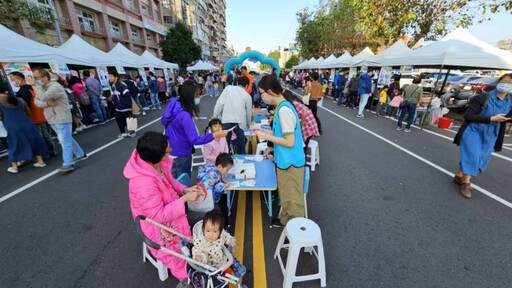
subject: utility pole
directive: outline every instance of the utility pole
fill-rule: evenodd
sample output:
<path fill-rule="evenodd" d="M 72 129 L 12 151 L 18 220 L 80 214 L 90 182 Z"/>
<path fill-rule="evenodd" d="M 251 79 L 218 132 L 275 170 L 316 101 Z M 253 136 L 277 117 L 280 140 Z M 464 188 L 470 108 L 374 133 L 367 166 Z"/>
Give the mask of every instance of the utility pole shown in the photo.
<path fill-rule="evenodd" d="M 55 20 L 54 21 L 55 30 L 57 35 L 58 41 L 60 47 L 63 43 L 63 41 L 60 28 L 60 21 L 57 17 L 56 8 L 54 5 L 53 0 L 48 0 L 49 7 L 50 5 L 51 7 L 53 16 Z"/>

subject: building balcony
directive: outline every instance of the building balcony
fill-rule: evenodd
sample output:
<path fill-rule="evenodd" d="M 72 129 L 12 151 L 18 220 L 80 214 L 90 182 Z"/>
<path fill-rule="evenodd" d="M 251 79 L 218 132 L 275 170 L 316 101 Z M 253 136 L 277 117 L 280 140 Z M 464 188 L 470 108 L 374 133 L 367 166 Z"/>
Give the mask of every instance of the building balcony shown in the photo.
<path fill-rule="evenodd" d="M 141 38 L 137 36 L 137 37 L 132 35 L 131 38 L 132 42 L 135 44 L 139 44 L 144 45 L 144 44 Z"/>
<path fill-rule="evenodd" d="M 61 26 L 70 27 L 72 27 L 71 19 L 63 17 L 59 18 L 58 20 Z"/>
<path fill-rule="evenodd" d="M 80 26 L 81 30 L 89 32 L 97 33 L 101 34 L 105 34 L 106 33 L 106 29 L 102 27 L 97 27 L 96 25 L 92 25 L 81 23 Z"/>
<path fill-rule="evenodd" d="M 128 40 L 128 36 L 126 34 L 119 32 L 115 31 L 111 31 L 111 35 L 113 39 L 114 38 L 127 42 Z"/>

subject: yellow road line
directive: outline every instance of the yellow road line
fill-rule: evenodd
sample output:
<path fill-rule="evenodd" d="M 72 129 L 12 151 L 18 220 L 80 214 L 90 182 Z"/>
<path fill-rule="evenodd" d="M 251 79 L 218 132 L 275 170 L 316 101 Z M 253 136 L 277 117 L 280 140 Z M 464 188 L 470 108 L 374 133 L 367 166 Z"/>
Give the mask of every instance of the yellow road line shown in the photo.
<path fill-rule="evenodd" d="M 246 191 L 238 191 L 237 211 L 236 215 L 235 230 L 235 236 L 237 243 L 237 248 L 234 255 L 240 263 L 243 263 L 244 245 L 245 227 L 246 205 Z"/>
<path fill-rule="evenodd" d="M 251 192 L 253 196 L 252 200 L 253 218 L 253 234 L 252 232 L 253 240 L 253 273 L 254 287 L 263 288 L 267 287 L 264 248 L 263 240 L 262 213 L 261 207 L 260 194 L 262 192 L 256 191 Z"/>

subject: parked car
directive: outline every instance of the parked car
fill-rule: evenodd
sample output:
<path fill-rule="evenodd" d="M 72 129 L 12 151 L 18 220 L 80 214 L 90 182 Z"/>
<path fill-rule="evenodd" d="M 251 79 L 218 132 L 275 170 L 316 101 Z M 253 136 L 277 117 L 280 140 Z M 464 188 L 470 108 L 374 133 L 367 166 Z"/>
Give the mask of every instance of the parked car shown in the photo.
<path fill-rule="evenodd" d="M 460 113 L 464 112 L 466 108 L 469 101 L 471 101 L 471 98 L 483 92 L 491 91 L 496 87 L 499 77 L 481 77 L 477 79 L 473 79 L 473 81 L 463 82 L 455 86 L 452 86 L 450 90 L 441 96 L 441 102 L 443 106 L 451 110 L 455 110 Z"/>
<path fill-rule="evenodd" d="M 456 87 L 465 93 L 469 93 L 470 94 L 475 91 L 489 91 L 495 89 L 498 81 L 499 77 L 479 77 L 479 78 L 466 81 L 459 83 L 458 87 Z"/>
<path fill-rule="evenodd" d="M 446 93 L 448 91 L 453 87 L 458 87 L 460 83 L 470 82 L 482 78 L 482 76 L 476 76 L 472 75 L 470 76 L 449 76 L 442 90 L 442 93 Z M 437 92 L 441 91 L 441 87 L 443 83 L 444 79 L 444 78 L 440 80 L 435 82 L 435 91 Z"/>
<path fill-rule="evenodd" d="M 419 74 L 415 73 L 403 73 L 399 75 L 400 79 L 400 87 L 402 87 L 405 85 L 411 85 L 413 80 L 415 77 L 419 77 Z M 393 78 L 396 77 L 395 75 Z"/>
<path fill-rule="evenodd" d="M 420 74 L 420 79 L 421 77 L 422 81 L 420 85 L 421 86 L 423 87 L 424 91 L 432 91 L 434 88 L 439 77 L 439 79 L 443 81 L 446 76 L 446 72 L 443 71 L 440 76 L 439 76 L 439 72 L 424 72 Z M 448 77 L 457 76 L 459 76 L 459 73 L 451 72 L 448 75 Z"/>

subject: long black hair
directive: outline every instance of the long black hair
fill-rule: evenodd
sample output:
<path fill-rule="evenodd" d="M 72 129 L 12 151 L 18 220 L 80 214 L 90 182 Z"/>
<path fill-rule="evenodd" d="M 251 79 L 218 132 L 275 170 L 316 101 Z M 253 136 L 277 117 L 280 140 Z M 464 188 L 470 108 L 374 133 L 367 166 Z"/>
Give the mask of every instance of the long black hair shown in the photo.
<path fill-rule="evenodd" d="M 260 88 L 264 90 L 265 91 L 270 90 L 276 94 L 278 94 L 278 95 L 283 93 L 283 89 L 279 82 L 279 80 L 275 77 L 271 75 L 264 75 L 258 84 L 258 88 Z"/>
<path fill-rule="evenodd" d="M 180 95 L 179 101 L 183 109 L 191 114 L 191 116 L 196 117 L 198 116 L 200 111 L 199 106 L 195 105 L 195 95 L 200 91 L 200 87 L 198 83 L 193 80 L 189 80 L 184 82 L 181 88 L 182 90 L 182 95 Z"/>
<path fill-rule="evenodd" d="M 18 101 L 15 95 L 12 93 L 11 92 L 8 85 L 6 81 L 1 81 L 0 84 L 0 93 L 4 93 L 7 94 L 7 102 L 12 105 L 16 107 L 18 106 Z"/>
<path fill-rule="evenodd" d="M 66 82 L 68 82 L 68 86 L 71 87 L 75 84 L 78 83 L 82 83 L 80 79 L 76 76 L 71 76 L 71 78 Z"/>

